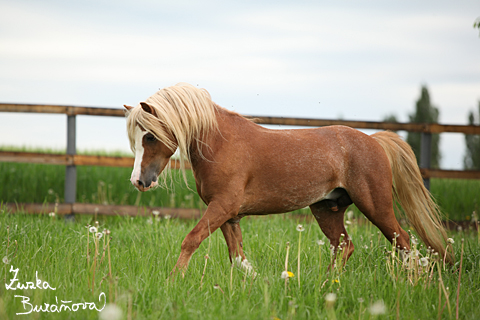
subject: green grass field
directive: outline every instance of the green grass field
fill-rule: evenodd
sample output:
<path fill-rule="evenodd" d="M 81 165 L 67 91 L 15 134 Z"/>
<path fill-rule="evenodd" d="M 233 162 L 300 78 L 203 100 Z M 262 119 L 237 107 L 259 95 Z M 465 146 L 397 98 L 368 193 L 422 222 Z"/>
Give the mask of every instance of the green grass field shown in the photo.
<path fill-rule="evenodd" d="M 432 255 L 424 267 L 417 263 L 403 266 L 397 258 L 392 258 L 391 247 L 371 224 L 352 223 L 347 229 L 357 249 L 344 268 L 326 269 L 332 257 L 327 242 L 317 224 L 287 218 L 281 215 L 243 219 L 241 223 L 246 254 L 258 274 L 256 279 L 230 264 L 226 244 L 220 231 L 215 232 L 204 242 L 193 256 L 185 279 L 177 278 L 174 282 L 166 280 L 178 257 L 182 240 L 196 222 L 138 217 L 99 217 L 99 232 L 106 228 L 111 231 L 110 236 L 104 235 L 96 244 L 86 226 L 94 223 L 91 216 L 77 216 L 74 223 L 66 223 L 60 216 L 11 214 L 0 208 L 0 255 L 3 259 L 1 271 L 5 284 L 15 288 L 18 284 L 40 281 L 40 287 L 48 283 L 47 289 L 9 289 L 5 286 L 0 286 L 0 319 L 117 319 L 89 308 L 101 309 L 105 302 L 114 304 L 121 313 L 120 319 L 374 319 L 438 319 L 455 319 L 461 248 L 461 239 L 465 239 L 458 307 L 459 319 L 479 319 L 478 298 L 480 294 L 480 243 L 476 233 L 452 233 L 456 258 L 455 267 L 443 268 Z M 290 245 L 288 269 L 295 275 L 286 282 L 280 275 L 285 270 L 286 246 L 288 241 Z M 296 229 L 297 223 L 302 223 L 306 230 L 300 234 Z M 17 282 L 13 281 L 12 267 L 18 269 Z M 423 247 L 418 246 L 420 257 L 428 255 Z M 50 312 L 34 312 L 34 308 L 47 308 Z M 327 302 L 331 292 L 336 296 L 335 302 Z M 324 240 L 327 244 L 319 245 L 316 240 Z M 63 305 L 63 312 L 54 312 Z"/>
<path fill-rule="evenodd" d="M 193 257 L 186 278 L 166 281 L 178 257 L 181 241 L 197 222 L 137 217 L 99 217 L 99 230 L 111 229 L 111 236 L 104 235 L 97 243 L 85 226 L 94 224 L 92 216 L 77 215 L 74 223 L 66 223 L 60 216 L 11 214 L 0 207 L 1 270 L 5 285 L 0 287 L 0 319 L 116 319 L 89 307 L 102 309 L 104 300 L 116 306 L 121 314 L 120 319 L 325 319 L 455 319 L 457 304 L 460 319 L 479 319 L 480 312 L 477 306 L 480 293 L 480 239 L 477 232 L 449 233 L 455 242 L 456 265 L 444 270 L 439 259 L 429 255 L 423 247 L 419 247 L 420 257 L 429 256 L 426 266 L 420 266 L 418 260 L 407 266 L 391 254 L 391 246 L 378 231 L 357 212 L 357 221 L 347 227 L 356 248 L 355 252 L 345 267 L 326 271 L 332 258 L 327 242 L 317 224 L 302 220 L 304 216 L 291 214 L 243 219 L 241 223 L 246 254 L 258 274 L 255 279 L 230 264 L 226 245 L 221 232 L 217 231 L 201 245 Z M 170 191 L 160 189 L 140 194 L 129 183 L 131 168 L 119 168 L 79 166 L 77 170 L 77 202 L 172 207 L 204 207 L 195 191 L 193 176 L 188 174 L 190 190 L 177 175 Z M 63 202 L 65 167 L 39 164 L 0 163 L 0 202 Z M 469 220 L 479 204 L 480 181 L 432 179 L 432 192 L 443 210 L 452 220 Z M 47 284 L 56 289 L 13 289 L 17 284 L 36 283 L 38 278 L 41 286 Z M 281 276 L 285 269 L 286 243 L 290 244 L 288 268 L 295 275 L 286 282 Z M 465 239 L 460 289 L 458 303 L 457 296 L 461 249 L 461 239 Z M 300 247 L 297 223 L 305 224 Z M 14 277 L 11 267 L 18 269 L 17 282 L 11 282 Z M 32 308 L 48 308 L 49 312 L 35 312 Z M 335 302 L 328 302 L 331 292 L 337 296 Z M 375 306 L 385 314 L 375 314 Z M 53 312 L 62 306 L 68 310 Z M 318 240 L 326 241 L 325 245 L 316 244 Z"/>

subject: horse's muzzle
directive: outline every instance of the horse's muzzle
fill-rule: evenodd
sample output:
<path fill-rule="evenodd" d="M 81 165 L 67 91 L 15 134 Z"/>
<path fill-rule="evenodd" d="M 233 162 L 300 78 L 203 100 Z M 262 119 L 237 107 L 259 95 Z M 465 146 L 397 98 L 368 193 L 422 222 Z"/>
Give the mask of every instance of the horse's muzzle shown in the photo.
<path fill-rule="evenodd" d="M 147 179 L 143 179 L 141 178 L 134 181 L 132 181 L 132 183 L 138 190 L 143 192 L 155 187 L 158 186 L 157 178 L 155 175 L 153 178 Z"/>

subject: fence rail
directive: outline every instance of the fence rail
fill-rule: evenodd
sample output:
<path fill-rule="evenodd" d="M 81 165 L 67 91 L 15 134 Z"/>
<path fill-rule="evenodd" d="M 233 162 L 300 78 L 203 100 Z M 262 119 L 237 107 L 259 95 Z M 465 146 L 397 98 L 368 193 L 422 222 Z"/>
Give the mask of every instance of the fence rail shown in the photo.
<path fill-rule="evenodd" d="M 153 208 L 146 208 L 140 209 L 134 206 L 111 206 L 76 203 L 76 166 L 81 165 L 127 167 L 133 167 L 134 159 L 130 157 L 120 157 L 81 155 L 76 154 L 76 115 L 124 117 L 124 110 L 117 108 L 105 108 L 51 105 L 27 104 L 13 104 L 1 103 L 0 112 L 67 114 L 67 143 L 66 154 L 54 154 L 0 151 L 0 162 L 18 162 L 66 165 L 65 194 L 65 203 L 57 205 L 57 211 L 66 214 L 78 213 L 132 215 L 148 214 Z M 335 120 L 256 116 L 246 116 L 259 124 L 312 127 L 317 127 L 333 125 L 343 125 L 361 129 L 368 129 L 419 132 L 422 134 L 422 143 L 420 165 L 425 184 L 429 188 L 429 178 L 437 178 L 480 179 L 480 171 L 465 171 L 430 169 L 431 137 L 432 133 L 461 133 L 471 135 L 480 135 L 480 126 L 468 125 L 428 124 Z M 52 205 L 28 204 L 7 204 L 8 209 L 16 211 L 20 208 L 26 213 L 45 212 L 52 209 Z M 194 209 L 184 209 L 156 208 L 164 214 L 183 218 L 200 217 L 201 211 Z M 179 164 L 175 159 L 172 163 L 172 168 L 179 169 Z"/>
<path fill-rule="evenodd" d="M 359 129 L 369 129 L 418 132 L 431 133 L 460 133 L 476 135 L 480 135 L 480 126 L 470 125 L 427 124 L 415 123 L 401 123 L 385 122 L 363 121 L 335 120 L 301 118 L 258 116 L 250 116 L 246 115 L 257 123 L 267 125 L 307 126 L 319 127 L 333 125 L 344 125 Z M 84 115 L 124 117 L 125 114 L 123 109 L 116 108 L 84 107 L 71 106 L 49 105 L 23 104 L 12 104 L 0 103 L 0 112 L 46 113 L 55 114 L 65 114 L 71 116 Z"/>

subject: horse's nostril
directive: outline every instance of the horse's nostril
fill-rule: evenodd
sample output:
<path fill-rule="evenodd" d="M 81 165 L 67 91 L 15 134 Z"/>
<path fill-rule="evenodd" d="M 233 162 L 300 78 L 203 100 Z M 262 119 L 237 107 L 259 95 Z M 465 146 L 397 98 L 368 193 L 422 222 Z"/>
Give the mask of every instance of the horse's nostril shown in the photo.
<path fill-rule="evenodd" d="M 137 183 L 138 187 L 144 187 L 144 183 L 140 180 L 137 180 Z"/>

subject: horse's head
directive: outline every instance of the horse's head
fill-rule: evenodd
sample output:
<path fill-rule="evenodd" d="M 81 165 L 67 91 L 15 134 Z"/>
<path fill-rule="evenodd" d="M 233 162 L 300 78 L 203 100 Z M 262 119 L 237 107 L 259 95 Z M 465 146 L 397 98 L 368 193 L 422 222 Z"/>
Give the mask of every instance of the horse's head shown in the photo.
<path fill-rule="evenodd" d="M 131 148 L 135 155 L 134 169 L 130 181 L 142 192 L 158 185 L 158 178 L 169 162 L 170 158 L 178 148 L 178 159 L 185 183 L 187 183 L 187 176 L 185 172 L 185 161 L 190 160 L 192 143 L 195 150 L 200 150 L 200 156 L 203 156 L 200 149 L 207 145 L 208 136 L 218 129 L 216 114 L 217 107 L 212 101 L 208 92 L 188 84 L 181 84 L 161 89 L 134 108 L 125 106 L 127 118 L 127 129 Z"/>
<path fill-rule="evenodd" d="M 176 148 L 172 146 L 173 136 L 167 141 L 162 141 L 156 133 L 147 129 L 147 125 L 153 124 L 158 126 L 162 126 L 157 117 L 153 108 L 146 103 L 143 102 L 135 108 L 126 106 L 128 117 L 132 116 L 135 118 L 128 122 L 127 128 L 132 148 L 135 154 L 134 168 L 130 179 L 132 184 L 140 191 L 145 191 L 158 186 L 158 177 L 167 165 Z M 139 123 L 138 119 L 142 119 L 143 125 Z M 146 113 L 141 115 L 138 113 Z"/>

